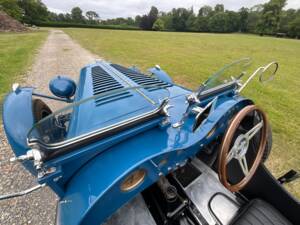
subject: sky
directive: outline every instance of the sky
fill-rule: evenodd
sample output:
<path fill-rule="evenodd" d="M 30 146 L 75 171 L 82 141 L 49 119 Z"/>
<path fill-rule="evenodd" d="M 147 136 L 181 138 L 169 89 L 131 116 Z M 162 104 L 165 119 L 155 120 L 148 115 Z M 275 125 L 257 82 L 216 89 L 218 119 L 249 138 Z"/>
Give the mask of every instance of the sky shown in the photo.
<path fill-rule="evenodd" d="M 193 6 L 195 11 L 196 11 L 201 7 L 205 5 L 213 6 L 219 3 L 223 3 L 226 9 L 233 10 L 237 10 L 244 6 L 245 7 L 250 7 L 259 4 L 267 2 L 269 0 L 41 0 L 47 6 L 49 10 L 58 13 L 63 13 L 70 12 L 73 7 L 77 6 L 81 8 L 84 12 L 91 10 L 96 11 L 99 15 L 101 19 L 104 19 L 120 17 L 134 17 L 138 15 L 146 14 L 150 10 L 151 6 L 155 6 L 161 11 L 169 11 L 173 8 L 183 7 L 188 8 Z M 288 0 L 287 8 L 293 8 L 297 9 L 300 8 L 300 0 Z"/>

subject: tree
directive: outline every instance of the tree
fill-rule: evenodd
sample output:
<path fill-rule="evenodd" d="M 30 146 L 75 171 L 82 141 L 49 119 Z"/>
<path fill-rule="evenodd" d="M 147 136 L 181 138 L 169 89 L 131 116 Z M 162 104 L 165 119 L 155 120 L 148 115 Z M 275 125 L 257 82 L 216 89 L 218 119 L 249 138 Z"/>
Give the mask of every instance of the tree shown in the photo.
<path fill-rule="evenodd" d="M 53 12 L 49 12 L 48 15 L 48 20 L 51 21 L 59 21 L 58 15 L 57 14 Z"/>
<path fill-rule="evenodd" d="M 84 18 L 82 14 L 82 10 L 78 7 L 74 7 L 71 11 L 71 15 L 72 19 L 74 22 L 78 22 L 79 23 L 84 21 Z"/>
<path fill-rule="evenodd" d="M 204 32 L 208 32 L 209 30 L 208 22 L 210 17 L 213 15 L 213 11 L 212 7 L 208 6 L 204 6 L 199 9 L 199 10 L 197 18 L 195 22 L 195 26 L 197 31 Z"/>
<path fill-rule="evenodd" d="M 262 13 L 263 7 L 264 6 L 260 4 L 258 5 L 253 6 L 255 7 L 250 8 L 248 15 L 247 32 L 254 33 L 260 32 L 258 30 L 258 24 Z"/>
<path fill-rule="evenodd" d="M 66 17 L 65 14 L 61 13 L 59 14 L 58 15 L 58 20 L 63 22 L 66 21 Z"/>
<path fill-rule="evenodd" d="M 220 13 L 217 13 L 209 19 L 208 23 L 209 27 L 209 30 L 213 32 L 226 32 L 227 18 L 227 17 L 226 13 L 222 12 L 218 12 Z"/>
<path fill-rule="evenodd" d="M 222 4 L 217 4 L 214 9 L 215 13 L 224 12 L 224 5 Z"/>
<path fill-rule="evenodd" d="M 68 22 L 72 22 L 72 15 L 70 13 L 66 13 L 65 16 L 65 21 Z"/>
<path fill-rule="evenodd" d="M 172 21 L 172 14 L 173 13 L 169 12 L 168 13 L 162 12 L 160 18 L 162 21 L 163 19 L 165 29 L 169 30 L 173 30 Z"/>
<path fill-rule="evenodd" d="M 284 33 L 288 33 L 289 31 L 291 22 L 297 18 L 297 11 L 294 9 L 289 9 L 287 10 L 282 12 L 280 17 L 279 32 Z"/>
<path fill-rule="evenodd" d="M 187 21 L 191 14 L 193 14 L 193 10 L 191 8 L 190 10 L 183 8 L 179 8 L 177 9 L 173 9 L 172 12 L 172 27 L 177 31 L 185 31 L 187 30 L 187 26 L 186 26 Z"/>
<path fill-rule="evenodd" d="M 145 30 L 149 30 L 149 23 L 148 16 L 147 15 L 143 15 L 141 18 L 140 25 L 139 24 L 140 28 L 141 28 Z"/>
<path fill-rule="evenodd" d="M 269 2 L 263 5 L 263 9 L 259 24 L 258 23 L 258 28 L 260 33 L 274 34 L 279 30 L 280 20 L 280 16 L 282 12 L 283 7 L 286 5 L 286 0 L 270 0 Z"/>
<path fill-rule="evenodd" d="M 207 17 L 200 17 L 198 16 L 195 23 L 196 29 L 197 31 L 204 32 L 208 32 L 209 30 L 208 21 L 209 23 L 209 18 Z"/>
<path fill-rule="evenodd" d="M 22 9 L 19 7 L 18 2 L 17 0 L 0 0 L 0 10 L 2 10 L 12 17 L 18 20 L 21 20 L 22 18 Z"/>
<path fill-rule="evenodd" d="M 135 18 L 135 24 L 136 26 L 140 26 L 141 20 L 142 17 L 139 15 L 138 14 Z"/>
<path fill-rule="evenodd" d="M 268 3 L 256 5 L 250 9 L 242 7 L 238 12 L 225 10 L 223 4 L 218 4 L 213 8 L 207 5 L 200 8 L 197 15 L 194 14 L 193 8 L 175 8 L 168 12 L 161 12 L 153 5 L 148 14 L 142 16 L 137 15 L 134 19 L 130 17 L 126 18 L 122 17 L 104 20 L 99 23 L 106 25 L 121 25 L 138 26 L 143 29 L 148 30 L 164 30 L 187 31 L 214 32 L 242 32 L 274 34 L 279 33 L 285 33 L 291 37 L 299 37 L 300 10 L 291 9 L 283 10 L 287 0 L 269 0 Z M 41 0 L 0 0 L 0 10 L 4 10 L 10 15 L 24 22 L 29 23 L 44 21 L 69 22 L 84 23 L 88 21 L 93 24 L 99 17 L 95 11 L 89 11 L 85 14 L 88 20 L 85 19 L 80 8 L 76 7 L 72 9 L 71 14 L 67 13 L 66 14 L 49 12 Z"/>
<path fill-rule="evenodd" d="M 94 11 L 87 11 L 86 14 L 86 16 L 90 22 L 95 22 L 95 20 L 99 19 L 99 15 Z"/>
<path fill-rule="evenodd" d="M 152 29 L 153 25 L 157 19 L 158 17 L 158 9 L 156 7 L 152 6 L 148 15 L 148 25 L 149 25 L 148 29 Z"/>
<path fill-rule="evenodd" d="M 156 7 L 152 6 L 148 14 L 149 15 L 144 15 L 140 18 L 137 19 L 140 19 L 139 27 L 145 30 L 152 30 L 154 24 L 158 17 L 158 9 Z"/>
<path fill-rule="evenodd" d="M 227 32 L 238 32 L 240 28 L 240 18 L 239 13 L 232 11 L 227 11 L 225 12 L 226 16 L 226 21 L 224 31 Z"/>
<path fill-rule="evenodd" d="M 144 15 L 142 16 L 140 22 L 140 26 L 139 24 L 140 28 L 141 28 L 145 30 L 152 30 L 153 25 L 157 19 L 158 17 L 158 13 L 159 13 L 157 8 L 153 6 L 152 6 L 148 14 L 149 15 Z"/>
<path fill-rule="evenodd" d="M 47 7 L 40 1 L 42 0 L 18 0 L 18 4 L 21 9 L 22 7 L 23 13 L 22 21 L 26 23 L 32 24 L 36 22 L 45 21 L 49 20 L 48 19 L 49 13 Z"/>
<path fill-rule="evenodd" d="M 298 15 L 294 20 L 290 22 L 288 28 L 289 26 L 289 33 L 288 31 L 289 36 L 299 38 L 300 36 L 300 15 Z"/>
<path fill-rule="evenodd" d="M 200 8 L 198 13 L 198 17 L 207 17 L 212 15 L 213 14 L 213 10 L 211 6 L 206 6 L 208 5 L 204 6 Z"/>
<path fill-rule="evenodd" d="M 248 29 L 248 24 L 249 10 L 246 8 L 242 7 L 239 11 L 240 23 L 240 31 L 242 32 L 246 32 L 248 31 L 247 27 Z"/>
<path fill-rule="evenodd" d="M 193 14 L 195 13 L 191 13 L 186 21 L 186 30 L 189 31 L 197 31 L 197 17 Z"/>
<path fill-rule="evenodd" d="M 152 29 L 156 31 L 160 31 L 164 30 L 164 24 L 163 20 L 159 18 L 160 19 L 157 19 L 153 25 Z"/>

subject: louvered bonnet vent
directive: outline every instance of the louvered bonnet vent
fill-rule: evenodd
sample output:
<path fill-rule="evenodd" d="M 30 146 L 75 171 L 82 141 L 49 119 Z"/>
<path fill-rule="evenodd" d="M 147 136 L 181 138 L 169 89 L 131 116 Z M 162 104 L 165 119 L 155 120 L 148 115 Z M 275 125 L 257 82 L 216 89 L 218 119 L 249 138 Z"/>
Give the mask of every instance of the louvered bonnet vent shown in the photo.
<path fill-rule="evenodd" d="M 136 71 L 117 64 L 111 64 L 111 66 L 129 78 L 139 85 L 149 85 L 154 86 L 156 87 L 151 87 L 145 88 L 149 91 L 152 91 L 157 90 L 163 88 L 170 87 L 173 85 L 168 83 L 167 83 L 156 78 L 152 77 L 146 75 Z"/>
<path fill-rule="evenodd" d="M 115 79 L 99 66 L 92 67 L 91 72 L 91 73 L 93 85 L 93 93 L 94 95 L 98 95 L 106 92 L 121 89 L 125 87 Z M 132 94 L 128 91 L 125 91 L 107 96 L 101 97 L 95 99 L 95 102 L 97 106 L 113 101 L 120 99 L 125 98 L 132 96 Z"/>

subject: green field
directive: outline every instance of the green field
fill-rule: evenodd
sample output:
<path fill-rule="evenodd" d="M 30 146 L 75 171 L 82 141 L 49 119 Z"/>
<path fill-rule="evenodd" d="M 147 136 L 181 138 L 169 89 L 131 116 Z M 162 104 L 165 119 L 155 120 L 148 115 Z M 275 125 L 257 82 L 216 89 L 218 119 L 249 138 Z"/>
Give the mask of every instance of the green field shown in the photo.
<path fill-rule="evenodd" d="M 278 61 L 280 65 L 278 75 L 274 81 L 266 85 L 262 85 L 256 81 L 249 85 L 243 94 L 253 99 L 268 113 L 273 129 L 274 142 L 271 156 L 267 164 L 274 174 L 278 176 L 292 168 L 300 170 L 300 152 L 298 151 L 300 144 L 300 40 L 281 39 L 269 37 L 261 37 L 252 35 L 232 34 L 211 34 L 159 32 L 127 31 L 99 30 L 89 29 L 64 29 L 72 38 L 76 40 L 84 47 L 108 60 L 127 65 L 136 65 L 144 70 L 154 65 L 158 64 L 170 74 L 177 83 L 185 85 L 191 88 L 195 88 L 217 69 L 230 62 L 243 57 L 252 57 L 253 65 L 250 71 L 271 61 Z M 288 188 L 300 198 L 300 180 L 288 185 Z"/>
<path fill-rule="evenodd" d="M 0 33 L 0 102 L 3 97 L 10 89 L 13 82 L 19 81 L 19 77 L 23 75 L 28 69 L 31 64 L 37 49 L 45 39 L 47 35 L 47 31 L 41 31 L 37 32 L 15 33 Z"/>

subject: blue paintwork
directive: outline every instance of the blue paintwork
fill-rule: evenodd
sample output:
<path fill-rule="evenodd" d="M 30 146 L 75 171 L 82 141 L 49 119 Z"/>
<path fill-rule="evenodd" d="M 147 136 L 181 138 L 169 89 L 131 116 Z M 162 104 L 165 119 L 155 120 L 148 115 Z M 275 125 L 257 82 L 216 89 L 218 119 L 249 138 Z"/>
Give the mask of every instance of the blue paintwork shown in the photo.
<path fill-rule="evenodd" d="M 2 116 L 4 128 L 7 138 L 16 156 L 24 155 L 28 149 L 27 142 L 27 133 L 32 126 L 33 126 L 34 122 L 32 111 L 32 96 L 33 88 L 21 88 L 7 95 L 4 101 L 3 108 L 3 114 Z M 28 161 L 23 163 L 26 168 L 33 174 L 36 174 L 36 171 L 33 166 L 33 163 Z"/>
<path fill-rule="evenodd" d="M 71 79 L 65 76 L 58 76 L 56 77 L 50 81 L 49 86 L 49 88 L 54 95 L 61 98 L 65 98 L 69 99 L 70 98 L 75 94 L 76 90 L 76 83 Z"/>
<path fill-rule="evenodd" d="M 166 82 L 170 84 L 173 84 L 173 82 L 171 78 L 165 71 L 160 68 L 156 67 L 152 68 L 151 67 L 148 71 L 159 79 Z"/>
<path fill-rule="evenodd" d="M 163 88 L 151 92 L 141 88 L 142 94 L 157 102 L 164 97 L 169 96 L 169 104 L 173 106 L 169 111 L 170 115 L 168 124 L 161 124 L 166 117 L 157 118 L 80 148 L 69 153 L 44 162 L 43 166 L 44 170 L 51 167 L 57 168 L 55 172 L 38 179 L 39 183 L 45 183 L 55 191 L 61 199 L 58 205 L 58 224 L 67 225 L 100 224 L 109 216 L 138 193 L 157 181 L 160 174 L 168 174 L 204 148 L 208 144 L 224 133 L 230 119 L 239 110 L 252 102 L 237 95 L 233 89 L 215 96 L 202 100 L 199 106 L 204 106 L 210 101 L 215 98 L 210 114 L 200 127 L 193 132 L 193 126 L 195 122 L 195 115 L 190 113 L 184 124 L 181 128 L 173 128 L 172 124 L 180 121 L 187 108 L 186 97 L 191 91 L 176 85 L 168 87 L 169 95 Z M 148 102 L 138 91 L 130 90 L 132 95 L 126 98 L 121 98 L 97 107 L 93 101 L 74 107 L 67 136 L 72 137 L 109 125 L 154 109 L 158 105 Z M 32 89 L 21 89 L 21 94 L 11 93 L 4 103 L 4 124 L 10 143 L 17 155 L 24 154 L 27 148 L 25 140 L 26 135 L 33 122 L 31 107 L 31 97 Z M 99 62 L 87 66 L 81 70 L 79 81 L 75 97 L 75 102 L 93 96 L 91 69 L 95 66 L 100 66 L 125 87 L 137 86 L 137 84 L 123 74 L 112 68 L 109 63 Z M 144 168 L 147 172 L 146 180 L 135 189 L 129 192 L 122 192 L 119 185 L 130 173 L 139 168 Z M 155 75 L 166 82 L 172 82 L 164 72 L 158 74 L 156 70 Z M 216 131 L 207 139 L 208 133 L 216 127 Z M 18 132 L 12 129 L 15 124 L 18 126 Z M 17 115 L 20 110 L 25 113 Z M 17 116 L 16 122 L 12 114 Z M 163 164 L 159 164 L 163 160 L 167 161 Z"/>
<path fill-rule="evenodd" d="M 194 118 L 190 118 L 182 129 L 176 129 L 169 126 L 162 128 L 157 127 L 140 134 L 123 142 L 110 148 L 84 166 L 77 175 L 70 180 L 64 197 L 59 205 L 60 217 L 61 224 L 99 224 L 123 204 L 128 201 L 141 191 L 157 180 L 160 172 L 166 174 L 170 172 L 168 168 L 175 168 L 177 163 L 182 163 L 202 149 L 201 146 L 209 143 L 215 136 L 223 132 L 227 125 L 227 116 L 229 117 L 240 108 L 251 103 L 241 98 L 234 99 L 229 98 L 225 99 L 220 99 L 210 117 L 202 127 L 198 129 L 195 133 L 191 132 Z M 143 168 L 147 170 L 147 178 L 144 183 L 134 190 L 126 193 L 120 191 L 120 183 L 130 172 L 138 168 Z M 172 109 L 171 121 L 177 121 L 183 111 L 179 103 L 183 101 L 183 95 L 170 101 L 175 105 L 177 103 L 178 107 Z M 210 130 L 215 126 L 218 121 L 221 123 L 219 128 L 215 135 L 208 140 L 205 138 Z M 162 159 L 166 159 L 169 161 L 161 167 L 157 166 Z M 224 110 L 230 113 L 224 117 Z M 95 173 L 95 177 L 90 175 Z M 107 172 L 109 167 L 109 175 Z"/>
<path fill-rule="evenodd" d="M 73 117 L 77 117 L 71 121 L 70 127 L 68 133 L 68 138 L 75 137 L 81 134 L 83 134 L 102 128 L 111 124 L 114 124 L 127 119 L 147 112 L 156 108 L 157 106 L 152 104 L 144 98 L 141 98 L 140 94 L 133 90 L 129 90 L 131 96 L 123 99 L 119 99 L 114 101 L 109 102 L 100 106 L 95 105 L 94 99 L 78 106 L 74 108 Z M 77 90 L 80 90 L 80 97 L 76 97 L 76 99 L 85 99 L 93 96 L 93 91 L 92 87 L 93 83 L 91 76 L 84 75 L 84 86 L 82 86 Z M 131 86 L 119 77 L 114 77 L 118 82 L 124 86 L 124 89 Z M 85 70 L 87 73 L 91 73 L 91 68 L 99 64 L 93 64 L 86 67 Z M 159 93 L 154 94 L 150 94 L 151 100 L 156 98 L 155 102 L 159 102 L 158 101 L 157 97 Z M 160 93 L 167 95 L 167 91 L 161 89 Z M 109 72 L 104 65 L 103 69 Z M 85 121 L 85 123 L 77 122 L 79 121 Z M 123 76 L 123 79 L 127 79 L 127 78 Z M 115 73 L 119 73 L 116 70 Z"/>

